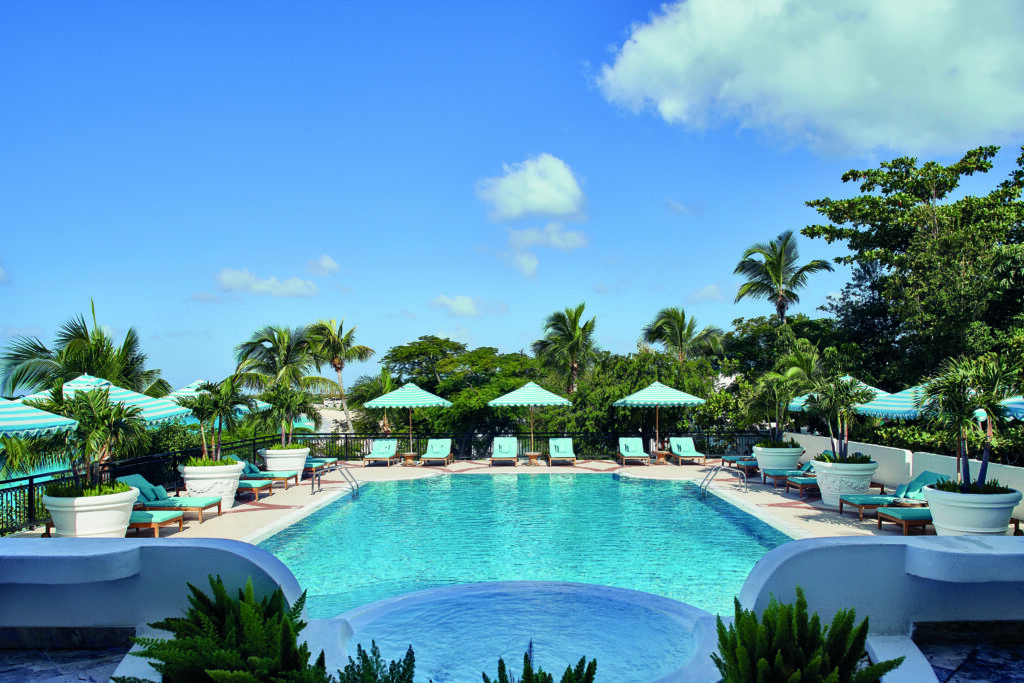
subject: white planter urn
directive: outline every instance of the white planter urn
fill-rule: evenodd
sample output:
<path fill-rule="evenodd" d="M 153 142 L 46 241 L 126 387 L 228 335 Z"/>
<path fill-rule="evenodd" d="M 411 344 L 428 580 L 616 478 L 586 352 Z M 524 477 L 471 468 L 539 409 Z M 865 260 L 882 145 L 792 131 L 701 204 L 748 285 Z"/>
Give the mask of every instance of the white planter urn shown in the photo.
<path fill-rule="evenodd" d="M 124 538 L 132 510 L 140 491 L 133 486 L 129 491 L 98 496 L 74 497 L 53 497 L 44 495 L 41 500 L 49 512 L 54 525 L 53 537 L 101 537 Z"/>
<path fill-rule="evenodd" d="M 267 471 L 296 471 L 301 474 L 305 466 L 305 462 L 309 452 L 309 447 L 300 447 L 302 448 L 282 449 L 265 449 L 258 451 L 264 460 Z"/>
<path fill-rule="evenodd" d="M 1014 490 L 1008 493 L 994 494 L 970 494 L 942 491 L 926 485 L 923 490 L 923 494 L 928 503 L 937 535 L 1007 535 L 1009 528 L 1009 523 L 1013 510 L 1022 498 L 1022 492 Z"/>
<path fill-rule="evenodd" d="M 796 469 L 799 465 L 799 460 L 804 451 L 803 447 L 770 448 L 754 446 L 753 453 L 758 463 L 758 468 L 763 471 L 767 469 L 784 470 Z"/>
<path fill-rule="evenodd" d="M 244 468 L 244 463 L 236 463 L 213 466 L 186 466 L 182 465 L 178 467 L 184 481 L 188 496 L 219 496 L 222 500 L 222 507 L 231 508 L 234 504 L 241 472 Z"/>
<path fill-rule="evenodd" d="M 869 463 L 830 463 L 815 460 L 813 464 L 823 503 L 829 507 L 838 508 L 840 496 L 859 494 L 865 494 L 869 492 L 871 481 L 879 466 L 878 462 L 873 461 Z"/>

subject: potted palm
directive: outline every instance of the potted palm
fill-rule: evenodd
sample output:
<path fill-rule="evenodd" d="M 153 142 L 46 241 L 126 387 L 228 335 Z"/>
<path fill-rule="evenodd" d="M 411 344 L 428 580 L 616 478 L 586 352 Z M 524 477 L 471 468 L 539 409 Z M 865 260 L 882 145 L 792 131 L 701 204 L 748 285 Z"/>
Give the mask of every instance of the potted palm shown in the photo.
<path fill-rule="evenodd" d="M 47 486 L 42 502 L 49 512 L 54 525 L 54 535 L 60 537 L 124 537 L 134 505 L 139 493 L 138 489 L 118 482 L 108 483 L 98 481 L 96 474 L 100 465 L 112 458 L 114 451 L 133 450 L 148 439 L 139 408 L 110 402 L 108 389 L 80 392 L 66 400 L 59 384 L 47 400 L 32 402 L 32 406 L 78 420 L 78 428 L 60 444 L 64 437 L 54 437 L 37 452 L 61 450 L 69 458 L 73 476 L 72 482 L 57 482 Z"/>
<path fill-rule="evenodd" d="M 785 375 L 777 372 L 770 372 L 763 375 L 755 389 L 755 400 L 760 407 L 765 408 L 769 422 L 773 424 L 770 437 L 757 443 L 752 449 L 759 468 L 763 471 L 767 469 L 795 469 L 805 449 L 793 440 L 783 441 L 783 427 L 788 417 L 788 405 L 795 395 L 798 383 Z"/>
<path fill-rule="evenodd" d="M 949 359 L 940 366 L 939 373 L 926 383 L 918 401 L 922 416 L 941 429 L 958 448 L 958 479 L 924 487 L 923 493 L 932 513 L 933 524 L 938 535 L 962 535 L 969 534 L 1002 535 L 1007 534 L 1013 510 L 1022 498 L 1021 492 L 1001 485 L 987 476 L 991 445 L 996 428 L 1005 420 L 1005 409 L 1001 402 L 1020 391 L 1018 375 L 998 355 L 989 355 L 976 360 L 962 358 Z M 982 432 L 984 445 L 981 463 L 977 478 L 973 480 L 966 446 L 967 434 L 972 431 Z M 988 425 L 983 432 L 979 423 L 983 420 Z"/>
<path fill-rule="evenodd" d="M 254 399 L 241 391 L 240 384 L 235 376 L 231 376 L 219 383 L 206 382 L 199 386 L 197 396 L 179 399 L 179 404 L 192 410 L 193 416 L 199 421 L 203 442 L 203 454 L 201 458 L 191 458 L 178 467 L 189 496 L 219 496 L 228 507 L 233 505 L 244 464 L 233 460 L 221 461 L 222 434 L 225 427 L 230 431 L 236 427 L 241 409 L 246 408 L 252 410 L 255 406 Z M 211 420 L 217 430 L 212 455 L 206 447 L 205 423 Z"/>
<path fill-rule="evenodd" d="M 308 447 L 293 443 L 294 433 L 293 421 L 305 413 L 312 421 L 314 425 L 319 429 L 321 419 L 313 398 L 310 394 L 285 385 L 280 385 L 265 393 L 262 398 L 272 406 L 269 410 L 271 417 L 280 425 L 280 443 L 260 451 L 267 469 L 273 471 L 302 471 L 309 453 Z"/>
<path fill-rule="evenodd" d="M 815 391 L 806 402 L 807 410 L 823 417 L 828 426 L 831 450 L 816 455 L 814 459 L 814 469 L 823 503 L 827 506 L 838 508 L 841 496 L 867 493 L 873 477 L 879 466 L 878 462 L 859 452 L 849 454 L 849 427 L 856 414 L 852 408 L 857 405 L 874 399 L 874 392 L 852 378 L 831 378 L 815 382 Z"/>

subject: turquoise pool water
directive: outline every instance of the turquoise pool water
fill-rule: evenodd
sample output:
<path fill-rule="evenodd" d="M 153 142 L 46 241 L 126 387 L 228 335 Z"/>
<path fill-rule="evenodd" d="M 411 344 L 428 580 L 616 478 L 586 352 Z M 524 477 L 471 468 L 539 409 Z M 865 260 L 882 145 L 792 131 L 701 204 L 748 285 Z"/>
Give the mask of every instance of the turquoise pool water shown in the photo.
<path fill-rule="evenodd" d="M 557 581 L 602 584 L 647 592 L 685 602 L 713 613 L 732 614 L 732 602 L 752 567 L 764 553 L 790 539 L 784 534 L 712 495 L 701 501 L 696 485 L 684 482 L 654 481 L 593 474 L 497 474 L 489 476 L 446 476 L 409 481 L 377 482 L 365 486 L 357 499 L 346 498 L 315 513 L 260 544 L 284 562 L 308 592 L 307 609 L 314 618 L 331 618 L 358 606 L 405 593 L 456 584 L 490 581 Z"/>

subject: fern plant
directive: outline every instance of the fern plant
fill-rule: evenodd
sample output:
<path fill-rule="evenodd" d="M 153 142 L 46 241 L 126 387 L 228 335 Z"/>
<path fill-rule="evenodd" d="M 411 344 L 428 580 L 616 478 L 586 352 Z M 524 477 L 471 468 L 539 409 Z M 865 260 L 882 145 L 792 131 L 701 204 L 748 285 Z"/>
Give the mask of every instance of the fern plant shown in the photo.
<path fill-rule="evenodd" d="M 132 638 L 142 649 L 131 654 L 152 660 L 154 669 L 161 674 L 163 683 L 190 683 L 202 681 L 214 681 L 222 683 L 326 683 L 335 679 L 326 672 L 324 652 L 311 666 L 308 645 L 297 642 L 297 634 L 307 625 L 299 619 L 305 602 L 305 592 L 289 607 L 280 586 L 270 596 L 256 601 L 251 578 L 235 600 L 230 596 L 220 577 L 209 576 L 212 598 L 190 584 L 189 608 L 185 617 L 169 618 L 149 625 L 172 633 L 173 638 Z M 129 683 L 132 679 L 115 679 L 115 683 Z"/>
<path fill-rule="evenodd" d="M 531 640 L 524 657 L 522 678 L 516 679 L 514 675 L 509 674 L 503 659 L 499 657 L 497 677 L 493 683 L 554 683 L 554 677 L 539 667 L 534 671 L 533 664 L 533 645 Z M 587 663 L 586 657 L 582 657 L 575 667 L 567 667 L 561 678 L 559 683 L 593 683 L 596 675 L 596 659 Z M 482 678 L 484 683 L 492 683 L 491 679 L 484 672 Z"/>
<path fill-rule="evenodd" d="M 375 641 L 371 641 L 371 650 L 369 654 L 362 648 L 361 644 L 357 644 L 357 651 L 355 661 L 349 656 L 349 662 L 344 669 L 339 671 L 339 683 L 413 683 L 415 664 L 413 649 L 409 647 L 404 658 L 400 661 L 393 660 L 385 665 Z"/>
<path fill-rule="evenodd" d="M 781 604 L 773 596 L 759 623 L 755 612 L 744 610 L 735 599 L 735 622 L 727 628 L 719 616 L 717 623 L 719 650 L 712 658 L 726 683 L 870 683 L 898 667 L 903 662 L 902 658 L 861 666 L 868 629 L 868 619 L 855 627 L 855 610 L 838 610 L 830 626 L 822 626 L 816 612 L 808 619 L 807 604 L 802 588 L 796 587 L 797 599 L 795 605 Z"/>

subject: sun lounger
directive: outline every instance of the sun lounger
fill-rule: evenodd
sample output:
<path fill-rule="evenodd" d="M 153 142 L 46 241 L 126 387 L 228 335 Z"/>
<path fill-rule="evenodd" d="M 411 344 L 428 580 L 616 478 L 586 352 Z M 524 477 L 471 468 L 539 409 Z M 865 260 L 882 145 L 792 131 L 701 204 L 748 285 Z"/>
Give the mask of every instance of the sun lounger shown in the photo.
<path fill-rule="evenodd" d="M 116 479 L 119 481 L 139 489 L 139 496 L 136 502 L 136 508 L 147 511 L 158 510 L 196 511 L 201 524 L 204 510 L 216 507 L 219 516 L 222 510 L 222 502 L 220 496 L 198 496 L 194 497 L 180 496 L 170 497 L 164 487 L 151 485 L 142 475 L 127 475 Z"/>
<path fill-rule="evenodd" d="M 549 466 L 553 465 L 554 461 L 567 461 L 571 464 L 575 463 L 576 459 L 571 438 L 559 437 L 561 438 L 549 438 Z"/>
<path fill-rule="evenodd" d="M 246 492 L 254 494 L 255 500 L 259 500 L 260 493 L 262 492 L 269 496 L 272 492 L 273 482 L 266 480 L 249 480 L 239 479 L 236 495 Z"/>
<path fill-rule="evenodd" d="M 773 480 L 773 488 L 777 488 L 778 483 L 780 479 L 784 481 L 790 477 L 812 476 L 813 463 L 809 462 L 796 469 L 770 469 L 761 471 L 762 477 L 762 483 L 766 484 L 768 479 Z"/>
<path fill-rule="evenodd" d="M 756 474 L 759 468 L 757 460 L 748 458 L 748 459 L 739 460 L 734 463 L 735 468 L 743 471 L 745 476 L 749 478 L 751 476 Z"/>
<path fill-rule="evenodd" d="M 700 459 L 702 463 L 706 463 L 708 459 L 713 457 L 696 451 L 692 437 L 671 437 L 669 440 L 670 450 L 669 461 L 674 457 L 680 466 L 683 460 L 693 460 Z"/>
<path fill-rule="evenodd" d="M 319 458 L 307 457 L 304 466 L 303 475 L 310 474 L 321 474 L 336 469 L 340 466 L 338 458 Z"/>
<path fill-rule="evenodd" d="M 863 494 L 852 494 L 841 496 L 839 502 L 839 513 L 843 513 L 844 507 L 857 508 L 859 515 L 859 519 L 863 521 L 864 510 L 870 510 L 892 505 L 898 500 L 904 498 L 918 500 L 924 500 L 923 487 L 948 479 L 947 476 L 925 471 L 906 484 L 898 486 L 893 495 Z"/>
<path fill-rule="evenodd" d="M 272 483 L 277 482 L 283 482 L 287 490 L 289 480 L 293 480 L 295 484 L 298 484 L 300 472 L 296 471 L 264 471 L 260 470 L 254 465 L 246 460 L 241 460 L 225 456 L 221 459 L 228 460 L 235 460 L 244 464 L 244 468 L 241 475 L 241 480 L 268 480 Z"/>
<path fill-rule="evenodd" d="M 819 486 L 815 477 L 805 476 L 787 477 L 785 490 L 786 494 L 792 488 L 797 488 L 800 498 L 802 498 L 805 490 L 814 491 L 819 491 Z"/>
<path fill-rule="evenodd" d="M 518 443 L 516 437 L 496 437 L 493 441 L 493 449 L 492 454 L 489 460 L 489 466 L 493 466 L 496 461 L 511 461 L 514 466 L 518 466 Z"/>
<path fill-rule="evenodd" d="M 621 460 L 624 467 L 627 460 L 638 460 L 646 465 L 650 465 L 650 456 L 643 450 L 642 439 L 637 437 L 620 437 L 618 456 Z"/>
<path fill-rule="evenodd" d="M 157 510 L 151 511 L 133 510 L 130 516 L 128 528 L 138 530 L 149 528 L 153 530 L 155 539 L 159 537 L 159 527 L 178 524 L 179 531 L 183 531 L 183 523 L 184 513 L 175 511 L 163 511 Z M 47 520 L 43 537 L 50 538 L 54 525 L 52 520 Z"/>
<path fill-rule="evenodd" d="M 363 465 L 365 466 L 373 462 L 385 461 L 388 468 L 393 461 L 400 461 L 401 457 L 397 455 L 397 439 L 375 439 L 371 451 L 363 456 Z"/>
<path fill-rule="evenodd" d="M 728 467 L 734 467 L 737 462 L 747 460 L 749 460 L 753 457 L 750 455 L 723 455 L 721 458 L 722 464 Z"/>
<path fill-rule="evenodd" d="M 932 523 L 932 516 L 930 510 L 926 507 L 880 507 L 876 509 L 878 528 L 881 529 L 882 521 L 891 521 L 901 526 L 905 536 L 909 534 L 910 527 L 917 526 L 923 528 Z"/>
<path fill-rule="evenodd" d="M 450 437 L 443 439 L 429 439 L 427 447 L 427 451 L 420 456 L 420 464 L 432 461 L 442 461 L 444 466 L 448 466 L 449 460 L 453 461 L 454 457 L 452 453 Z"/>

